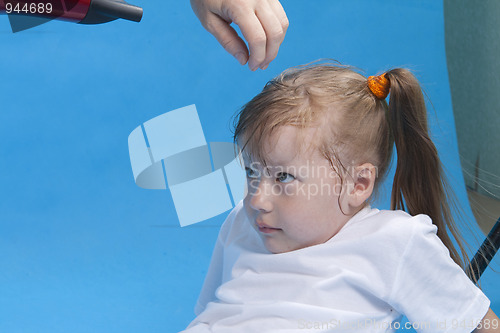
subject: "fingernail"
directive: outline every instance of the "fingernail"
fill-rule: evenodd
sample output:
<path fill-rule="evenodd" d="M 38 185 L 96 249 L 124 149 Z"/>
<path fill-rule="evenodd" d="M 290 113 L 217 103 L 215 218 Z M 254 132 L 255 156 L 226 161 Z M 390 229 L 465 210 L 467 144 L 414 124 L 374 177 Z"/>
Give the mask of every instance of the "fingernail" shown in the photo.
<path fill-rule="evenodd" d="M 267 69 L 269 65 L 270 64 L 267 64 L 260 67 L 262 70 L 263 70 Z"/>
<path fill-rule="evenodd" d="M 237 53 L 235 56 L 235 57 L 239 62 L 242 66 L 243 65 L 246 63 L 246 55 L 242 53 Z"/>

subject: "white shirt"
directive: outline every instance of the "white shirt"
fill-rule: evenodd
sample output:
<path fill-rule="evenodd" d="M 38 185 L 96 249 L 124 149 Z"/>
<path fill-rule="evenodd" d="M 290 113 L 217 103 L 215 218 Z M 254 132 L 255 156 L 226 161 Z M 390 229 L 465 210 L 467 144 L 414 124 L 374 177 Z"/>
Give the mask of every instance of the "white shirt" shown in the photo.
<path fill-rule="evenodd" d="M 460 267 L 453 262 L 447 249 L 436 235 L 437 228 L 426 215 L 411 216 L 401 211 L 381 211 L 367 207 L 351 218 L 337 234 L 325 243 L 281 254 L 271 254 L 265 248 L 257 232 L 251 225 L 240 202 L 229 215 L 221 228 L 206 278 L 195 311 L 197 317 L 183 333 L 197 333 L 205 332 L 224 333 L 341 332 L 392 332 L 397 329 L 402 315 L 406 315 L 418 332 L 471 332 L 488 311 L 490 301 L 468 278 Z"/>

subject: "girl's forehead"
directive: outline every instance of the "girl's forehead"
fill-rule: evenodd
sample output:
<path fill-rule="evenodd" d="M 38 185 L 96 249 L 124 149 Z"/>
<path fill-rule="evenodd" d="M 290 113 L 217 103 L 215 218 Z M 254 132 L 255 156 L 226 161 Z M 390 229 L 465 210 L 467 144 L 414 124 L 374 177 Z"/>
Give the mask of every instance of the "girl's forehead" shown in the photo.
<path fill-rule="evenodd" d="M 318 137 L 318 128 L 299 128 L 295 126 L 286 125 L 281 126 L 272 133 L 268 138 L 264 138 L 259 146 L 252 146 L 251 140 L 249 143 L 250 147 L 247 145 L 242 153 L 243 158 L 246 163 L 260 162 L 270 166 L 274 165 L 279 166 L 285 166 L 305 162 L 309 160 L 318 158 L 320 155 L 317 147 Z"/>

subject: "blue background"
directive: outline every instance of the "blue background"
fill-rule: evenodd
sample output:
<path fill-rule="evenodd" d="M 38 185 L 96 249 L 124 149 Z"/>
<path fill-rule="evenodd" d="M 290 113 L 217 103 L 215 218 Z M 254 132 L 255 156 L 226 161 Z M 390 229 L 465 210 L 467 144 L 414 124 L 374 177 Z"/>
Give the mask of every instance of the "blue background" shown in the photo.
<path fill-rule="evenodd" d="M 97 26 L 87 26 L 55 21 L 12 35 L 7 17 L 0 17 L 1 72 L 0 157 L 0 332 L 175 332 L 184 328 L 194 316 L 192 311 L 206 270 L 218 229 L 226 214 L 186 228 L 180 229 L 169 191 L 142 190 L 134 184 L 128 153 L 127 136 L 140 124 L 162 113 L 196 103 L 207 141 L 231 141 L 231 118 L 240 107 L 262 89 L 267 80 L 289 67 L 310 62 L 319 58 L 332 58 L 361 68 L 371 75 L 396 66 L 405 66 L 415 70 L 435 108 L 430 110 L 433 135 L 467 219 L 473 219 L 466 197 L 458 156 L 445 57 L 443 11 L 441 1 L 374 1 L 288 0 L 283 3 L 290 21 L 290 27 L 277 59 L 265 71 L 251 72 L 237 63 L 202 27 L 192 12 L 188 1 L 137 1 L 133 3 L 145 8 L 142 23 L 117 21 Z M 500 312 L 499 275 L 488 269 L 482 280 L 484 292 L 492 299 L 493 311 Z M 387 207 L 387 200 L 381 200 L 380 207 Z"/>

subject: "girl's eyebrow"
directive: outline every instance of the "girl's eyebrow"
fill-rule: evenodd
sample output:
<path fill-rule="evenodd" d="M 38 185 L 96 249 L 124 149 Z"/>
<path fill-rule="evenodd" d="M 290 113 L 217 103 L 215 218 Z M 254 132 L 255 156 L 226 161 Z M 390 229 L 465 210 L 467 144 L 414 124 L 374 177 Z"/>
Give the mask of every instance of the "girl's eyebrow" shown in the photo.
<path fill-rule="evenodd" d="M 266 167 L 271 173 L 280 172 L 284 172 L 294 174 L 297 172 L 296 170 L 300 169 L 300 165 L 292 163 L 290 163 L 294 161 L 289 161 L 291 162 L 285 163 L 267 164 Z"/>
<path fill-rule="evenodd" d="M 265 162 L 265 166 L 261 161 L 253 161 L 250 155 L 243 156 L 243 160 L 245 165 L 250 166 L 254 163 L 258 163 L 258 165 L 270 168 L 277 168 L 296 167 L 303 164 L 301 160 L 297 158 L 297 154 L 294 154 L 294 156 L 274 159 L 268 156 Z"/>

